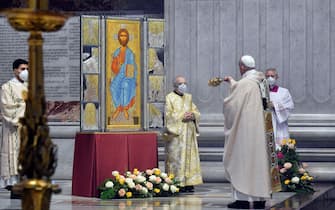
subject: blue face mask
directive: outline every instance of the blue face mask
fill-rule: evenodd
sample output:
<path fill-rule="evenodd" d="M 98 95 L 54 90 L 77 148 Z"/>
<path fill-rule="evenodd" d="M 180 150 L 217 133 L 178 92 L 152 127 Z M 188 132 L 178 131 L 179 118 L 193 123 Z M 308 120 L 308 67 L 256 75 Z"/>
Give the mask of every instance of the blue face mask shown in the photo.
<path fill-rule="evenodd" d="M 186 93 L 187 91 L 187 85 L 184 83 L 180 84 L 178 87 L 178 91 L 181 93 Z"/>

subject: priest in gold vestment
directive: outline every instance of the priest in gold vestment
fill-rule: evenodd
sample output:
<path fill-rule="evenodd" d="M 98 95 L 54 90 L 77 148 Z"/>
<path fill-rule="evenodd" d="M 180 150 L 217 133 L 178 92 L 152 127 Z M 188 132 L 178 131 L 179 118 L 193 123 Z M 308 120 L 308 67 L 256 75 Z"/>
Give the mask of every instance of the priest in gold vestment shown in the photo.
<path fill-rule="evenodd" d="M 2 135 L 0 147 L 0 188 L 6 187 L 7 189 L 11 189 L 11 186 L 17 183 L 18 179 L 18 157 L 20 141 L 19 134 L 19 119 L 24 116 L 26 104 L 24 99 L 27 97 L 28 89 L 27 90 L 28 70 L 28 62 L 22 59 L 18 59 L 13 62 L 13 73 L 16 76 L 1 86 L 0 97 L 0 104 L 2 119 Z"/>
<path fill-rule="evenodd" d="M 270 197 L 272 192 L 271 177 L 269 161 L 268 144 L 265 132 L 265 121 L 264 121 L 262 97 L 260 85 L 265 79 L 265 75 L 261 72 L 255 70 L 255 61 L 250 55 L 241 56 L 239 63 L 240 72 L 242 77 L 238 82 L 229 76 L 223 79 L 230 83 L 230 95 L 224 99 L 225 135 L 224 158 L 224 166 L 226 177 L 231 183 L 233 191 L 233 195 L 235 202 L 228 204 L 228 208 L 247 209 L 251 208 L 258 209 L 264 209 L 265 205 L 265 199 Z"/>
<path fill-rule="evenodd" d="M 166 120 L 166 131 L 165 135 L 166 139 L 165 154 L 166 152 L 165 168 L 168 173 L 173 173 L 178 181 L 180 181 L 181 191 L 192 192 L 194 191 L 194 185 L 198 185 L 203 183 L 201 171 L 199 154 L 197 142 L 198 130 L 198 124 L 200 116 L 200 113 L 196 106 L 192 101 L 192 95 L 187 93 L 187 87 L 185 78 L 181 76 L 177 76 L 174 83 L 174 91 L 170 93 L 166 96 L 165 114 Z"/>

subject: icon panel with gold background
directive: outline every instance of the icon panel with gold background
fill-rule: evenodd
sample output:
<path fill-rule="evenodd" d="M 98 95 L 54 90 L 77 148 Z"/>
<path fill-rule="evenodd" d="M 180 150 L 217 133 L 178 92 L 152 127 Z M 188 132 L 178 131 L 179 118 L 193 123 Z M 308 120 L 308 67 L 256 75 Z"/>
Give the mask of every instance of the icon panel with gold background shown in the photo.
<path fill-rule="evenodd" d="M 106 18 L 106 32 L 105 36 L 106 44 L 105 50 L 106 54 L 105 79 L 105 96 L 106 102 L 105 106 L 106 110 L 106 126 L 107 130 L 137 130 L 141 129 L 141 48 L 141 24 L 140 20 L 118 19 Z"/>
<path fill-rule="evenodd" d="M 148 92 L 147 94 L 148 98 L 147 108 L 148 110 L 148 127 L 151 129 L 159 129 L 164 127 L 164 107 L 166 91 L 166 73 L 164 67 L 164 21 L 160 19 L 148 19 L 148 39 L 147 58 Z"/>
<path fill-rule="evenodd" d="M 100 21 L 98 17 L 82 17 L 81 28 L 82 26 L 82 75 L 81 80 L 82 84 L 81 99 L 81 107 L 82 111 L 81 120 L 81 128 L 84 130 L 98 130 L 100 127 L 100 85 L 100 36 Z"/>

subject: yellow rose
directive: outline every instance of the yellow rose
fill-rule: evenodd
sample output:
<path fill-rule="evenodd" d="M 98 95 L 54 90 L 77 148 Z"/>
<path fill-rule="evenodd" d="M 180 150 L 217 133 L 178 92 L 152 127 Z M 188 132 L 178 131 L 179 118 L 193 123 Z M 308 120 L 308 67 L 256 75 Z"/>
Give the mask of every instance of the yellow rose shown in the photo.
<path fill-rule="evenodd" d="M 126 195 L 127 198 L 131 198 L 132 196 L 132 192 L 127 192 Z"/>
<path fill-rule="evenodd" d="M 120 175 L 116 175 L 115 177 L 116 181 L 118 181 L 120 177 Z"/>
<path fill-rule="evenodd" d="M 154 174 L 157 176 L 159 176 L 161 172 L 160 169 L 155 169 Z"/>
<path fill-rule="evenodd" d="M 169 174 L 169 176 L 168 177 L 172 180 L 174 178 L 174 174 Z"/>
<path fill-rule="evenodd" d="M 305 180 L 308 178 L 306 176 L 302 176 L 300 179 L 304 181 Z"/>
<path fill-rule="evenodd" d="M 123 185 L 125 183 L 125 179 L 120 179 L 118 180 L 121 185 Z"/>
<path fill-rule="evenodd" d="M 286 139 L 283 139 L 281 144 L 284 145 L 286 145 L 287 141 L 286 143 Z"/>
<path fill-rule="evenodd" d="M 288 185 L 290 182 L 289 178 L 288 180 L 287 178 L 284 182 L 284 184 Z"/>
<path fill-rule="evenodd" d="M 313 177 L 309 176 L 311 177 L 308 177 L 308 180 L 311 181 L 313 180 Z"/>
<path fill-rule="evenodd" d="M 292 140 L 292 144 L 296 145 L 294 144 L 296 144 L 296 140 L 294 139 Z"/>
<path fill-rule="evenodd" d="M 136 168 L 134 168 L 133 173 L 134 175 L 138 175 L 139 173 L 138 169 Z"/>
<path fill-rule="evenodd" d="M 157 193 L 161 192 L 160 191 L 160 189 L 156 188 L 154 188 L 154 192 Z"/>

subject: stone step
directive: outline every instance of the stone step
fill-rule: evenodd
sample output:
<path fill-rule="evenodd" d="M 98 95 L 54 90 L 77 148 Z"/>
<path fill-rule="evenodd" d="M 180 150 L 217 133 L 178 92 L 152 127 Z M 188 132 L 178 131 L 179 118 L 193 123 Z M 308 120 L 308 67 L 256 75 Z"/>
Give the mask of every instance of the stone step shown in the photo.
<path fill-rule="evenodd" d="M 335 162 L 335 148 L 297 148 L 297 151 L 301 161 L 314 162 Z M 201 161 L 222 161 L 224 148 L 222 147 L 199 147 L 199 149 L 200 157 Z M 162 146 L 158 148 L 159 161 L 160 160 L 164 160 L 165 155 L 164 148 L 163 146 Z"/>

